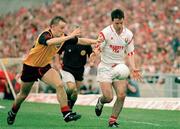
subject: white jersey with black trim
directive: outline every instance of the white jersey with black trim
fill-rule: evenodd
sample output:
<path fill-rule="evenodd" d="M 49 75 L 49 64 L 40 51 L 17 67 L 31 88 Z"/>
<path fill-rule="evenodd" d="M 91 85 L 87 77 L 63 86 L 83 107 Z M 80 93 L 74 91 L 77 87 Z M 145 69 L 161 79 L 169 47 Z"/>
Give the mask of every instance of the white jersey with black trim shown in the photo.
<path fill-rule="evenodd" d="M 134 54 L 134 47 L 133 34 L 130 30 L 125 27 L 123 27 L 123 30 L 121 34 L 119 36 L 116 32 L 113 26 L 114 25 L 109 25 L 100 32 L 100 35 L 104 38 L 104 42 L 101 43 L 99 47 L 100 47 L 101 53 L 101 62 L 107 64 L 120 64 L 125 63 L 125 62 L 124 58 L 127 53 L 129 56 Z"/>

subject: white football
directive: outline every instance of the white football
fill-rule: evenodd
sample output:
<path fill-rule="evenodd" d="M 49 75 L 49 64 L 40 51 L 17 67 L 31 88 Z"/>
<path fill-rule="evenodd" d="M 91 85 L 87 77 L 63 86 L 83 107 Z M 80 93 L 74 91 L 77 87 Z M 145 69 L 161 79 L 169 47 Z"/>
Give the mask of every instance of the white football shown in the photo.
<path fill-rule="evenodd" d="M 112 76 L 113 80 L 116 79 L 120 80 L 125 79 L 129 76 L 130 72 L 128 67 L 124 64 L 120 64 L 116 65 L 114 68 L 113 66 L 112 72 Z"/>

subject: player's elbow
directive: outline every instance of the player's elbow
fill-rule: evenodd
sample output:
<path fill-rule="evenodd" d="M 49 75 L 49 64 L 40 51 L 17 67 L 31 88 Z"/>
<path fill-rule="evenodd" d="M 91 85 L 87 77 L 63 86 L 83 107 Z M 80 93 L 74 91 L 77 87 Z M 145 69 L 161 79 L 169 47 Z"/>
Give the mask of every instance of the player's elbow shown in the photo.
<path fill-rule="evenodd" d="M 47 41 L 46 42 L 47 46 L 53 45 L 55 43 L 50 40 L 49 40 Z"/>

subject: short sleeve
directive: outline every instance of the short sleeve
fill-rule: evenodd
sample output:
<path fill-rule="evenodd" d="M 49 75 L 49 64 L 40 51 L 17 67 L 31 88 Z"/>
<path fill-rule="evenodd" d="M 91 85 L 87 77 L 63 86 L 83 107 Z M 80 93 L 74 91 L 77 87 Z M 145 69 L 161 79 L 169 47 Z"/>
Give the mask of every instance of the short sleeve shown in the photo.
<path fill-rule="evenodd" d="M 50 33 L 51 32 L 45 31 L 47 32 L 44 32 L 40 35 L 38 40 L 39 44 L 47 45 L 47 40 L 51 39 L 52 37 Z"/>
<path fill-rule="evenodd" d="M 132 38 L 131 42 L 127 45 L 127 51 L 126 49 L 128 56 L 130 56 L 134 54 L 134 40 Z"/>
<path fill-rule="evenodd" d="M 126 52 L 128 56 L 134 55 L 134 48 L 135 50 L 134 45 L 134 38 L 133 34 L 130 30 L 126 29 L 127 35 L 126 35 L 128 40 L 127 41 L 127 45 Z"/>

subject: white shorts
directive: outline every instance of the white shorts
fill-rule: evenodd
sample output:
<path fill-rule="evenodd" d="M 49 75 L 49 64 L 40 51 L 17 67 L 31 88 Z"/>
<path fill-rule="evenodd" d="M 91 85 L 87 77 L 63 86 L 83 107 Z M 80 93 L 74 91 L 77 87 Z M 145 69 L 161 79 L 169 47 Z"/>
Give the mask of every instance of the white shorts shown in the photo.
<path fill-rule="evenodd" d="M 75 83 L 75 79 L 73 75 L 69 72 L 65 71 L 61 69 L 60 72 L 62 77 L 62 81 L 66 83 L 68 82 L 72 82 Z"/>
<path fill-rule="evenodd" d="M 97 73 L 97 81 L 102 82 L 109 82 L 111 83 L 115 81 L 127 79 L 126 78 L 129 76 L 130 72 L 128 67 L 124 64 L 117 64 L 117 65 L 113 67 L 109 65 L 102 63 L 101 62 L 98 66 Z"/>

